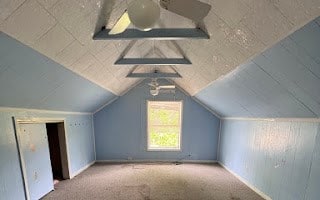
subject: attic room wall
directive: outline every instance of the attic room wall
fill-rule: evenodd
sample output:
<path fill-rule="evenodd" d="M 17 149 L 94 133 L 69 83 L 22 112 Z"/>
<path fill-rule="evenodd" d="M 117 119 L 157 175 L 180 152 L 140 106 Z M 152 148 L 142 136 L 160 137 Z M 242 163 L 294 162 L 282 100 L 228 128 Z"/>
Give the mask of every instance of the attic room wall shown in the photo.
<path fill-rule="evenodd" d="M 72 72 L 41 54 L 0 32 L 0 178 L 0 199 L 24 199 L 22 180 L 18 157 L 17 149 L 13 127 L 12 117 L 66 118 L 66 132 L 68 139 L 68 148 L 71 170 L 71 174 L 75 174 L 95 160 L 95 153 L 93 132 L 92 115 L 88 112 L 92 112 L 116 96 L 110 92 Z M 44 111 L 26 110 L 26 108 L 31 109 L 40 109 Z M 77 112 L 86 112 L 86 114 L 74 114 Z M 71 113 L 60 112 L 62 111 L 70 111 Z M 47 111 L 48 110 L 55 110 L 55 112 Z"/>
<path fill-rule="evenodd" d="M 65 118 L 66 122 L 65 126 L 67 138 L 68 153 L 70 164 L 71 176 L 75 175 L 83 169 L 95 161 L 95 155 L 92 116 L 91 114 L 71 114 L 54 112 L 12 109 L 0 109 L 0 184 L 0 199 L 24 199 L 24 192 L 22 178 L 18 156 L 17 145 L 15 138 L 15 136 L 12 117 L 21 118 Z"/>
<path fill-rule="evenodd" d="M 150 80 L 146 80 L 124 95 L 94 115 L 94 122 L 96 145 L 96 150 L 97 160 L 126 160 L 130 159 L 135 160 L 209 160 L 217 160 L 217 146 L 220 120 L 207 110 L 194 101 L 191 97 L 187 96 L 179 90 L 176 91 L 176 100 L 183 100 L 182 146 L 182 151 L 178 152 L 146 152 L 147 145 L 146 108 L 146 100 L 153 100 L 153 98 L 149 93 L 149 87 L 147 84 Z M 173 100 L 173 95 L 161 94 L 154 100 Z M 167 82 L 159 82 L 163 84 L 167 84 Z"/>
<path fill-rule="evenodd" d="M 234 173 L 248 183 L 272 198 L 276 200 L 307 199 L 319 199 L 320 161 L 320 88 L 320 16 L 264 52 L 213 83 L 196 95 L 198 99 L 213 109 L 223 117 L 220 139 L 219 161 Z"/>
<path fill-rule="evenodd" d="M 253 120 L 223 120 L 222 123 L 219 160 L 224 166 L 240 177 L 245 181 L 273 199 L 274 200 L 315 200 L 319 199 L 320 193 L 319 189 L 320 181 L 320 119 L 314 122 L 292 121 L 284 119 L 279 121 Z"/>

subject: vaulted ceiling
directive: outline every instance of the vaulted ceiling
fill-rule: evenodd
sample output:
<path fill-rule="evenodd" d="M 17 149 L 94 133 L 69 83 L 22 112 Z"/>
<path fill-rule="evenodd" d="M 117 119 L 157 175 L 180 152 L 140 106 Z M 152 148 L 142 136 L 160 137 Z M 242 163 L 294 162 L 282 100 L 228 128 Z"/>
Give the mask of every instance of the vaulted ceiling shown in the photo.
<path fill-rule="evenodd" d="M 151 41 L 93 41 L 92 36 L 103 26 L 112 27 L 116 21 L 126 8 L 130 1 L 110 0 L 0 0 L 0 29 L 5 33 L 38 51 L 71 70 L 117 95 L 121 95 L 133 86 L 139 80 L 135 79 L 125 78 L 133 66 L 115 66 L 114 63 L 125 50 L 127 57 L 180 57 L 185 56 L 193 62 L 192 67 L 180 66 L 174 68 L 184 77 L 173 81 L 193 96 L 217 79 L 223 76 L 251 58 L 260 53 L 316 17 L 320 15 L 320 0 L 203 0 L 212 5 L 212 9 L 200 27 L 210 35 L 210 40 Z M 191 21 L 163 10 L 161 10 L 161 19 L 157 25 L 159 27 L 184 28 L 196 27 Z M 151 67 L 139 67 L 139 71 L 149 71 Z M 165 72 L 170 67 L 164 67 Z"/>

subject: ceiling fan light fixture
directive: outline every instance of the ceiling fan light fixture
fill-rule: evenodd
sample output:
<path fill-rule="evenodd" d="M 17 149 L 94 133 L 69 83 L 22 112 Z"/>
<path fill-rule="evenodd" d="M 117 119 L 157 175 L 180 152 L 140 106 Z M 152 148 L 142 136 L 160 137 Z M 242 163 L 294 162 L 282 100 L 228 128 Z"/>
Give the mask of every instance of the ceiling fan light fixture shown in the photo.
<path fill-rule="evenodd" d="M 150 31 L 152 28 L 156 23 L 160 17 L 160 8 L 158 4 L 151 0 L 136 0 L 132 2 L 131 2 L 128 8 L 128 13 L 131 23 L 136 27 L 141 30 L 146 31 Z"/>
<path fill-rule="evenodd" d="M 150 94 L 153 96 L 157 96 L 159 93 L 159 89 L 155 88 L 151 89 L 150 90 Z"/>

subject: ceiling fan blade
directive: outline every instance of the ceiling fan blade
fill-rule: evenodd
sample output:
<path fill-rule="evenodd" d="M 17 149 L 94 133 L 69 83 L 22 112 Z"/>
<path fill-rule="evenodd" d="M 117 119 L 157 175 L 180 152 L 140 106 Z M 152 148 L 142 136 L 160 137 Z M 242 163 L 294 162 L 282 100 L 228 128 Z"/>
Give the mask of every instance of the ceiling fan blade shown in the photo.
<path fill-rule="evenodd" d="M 149 86 L 155 88 L 156 88 L 158 87 L 159 86 L 151 83 L 148 83 Z"/>
<path fill-rule="evenodd" d="M 158 87 L 161 89 L 175 89 L 175 85 L 163 85 Z"/>
<path fill-rule="evenodd" d="M 119 34 L 123 32 L 128 28 L 131 23 L 130 19 L 129 18 L 128 12 L 126 10 L 122 16 L 121 16 L 117 22 L 109 32 L 108 34 L 111 35 Z"/>
<path fill-rule="evenodd" d="M 175 94 L 175 90 L 171 89 L 169 90 L 159 90 L 159 93 L 166 94 Z"/>
<path fill-rule="evenodd" d="M 206 17 L 211 9 L 211 5 L 197 0 L 160 0 L 160 3 L 161 7 L 167 10 L 192 20 L 195 22 L 200 22 L 205 17 Z"/>

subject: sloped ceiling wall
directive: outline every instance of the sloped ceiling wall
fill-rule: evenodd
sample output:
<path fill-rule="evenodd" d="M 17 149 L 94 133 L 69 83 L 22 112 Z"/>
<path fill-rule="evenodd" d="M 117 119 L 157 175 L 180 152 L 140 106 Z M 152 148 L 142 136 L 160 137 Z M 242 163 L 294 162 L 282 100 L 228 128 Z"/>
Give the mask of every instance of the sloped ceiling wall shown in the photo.
<path fill-rule="evenodd" d="M 243 65 L 239 66 L 236 70 L 214 82 L 196 95 L 196 98 L 203 102 L 224 117 L 252 117 L 263 118 L 268 117 L 277 118 L 309 118 L 320 117 L 320 18 L 317 18 L 299 30 L 289 36 L 260 55 Z"/>
<path fill-rule="evenodd" d="M 28 47 L 0 32 L 0 107 L 13 107 L 35 109 L 55 110 L 62 111 L 90 112 L 94 111 L 110 100 L 116 97 L 115 95 L 103 88 L 83 78 Z"/>

